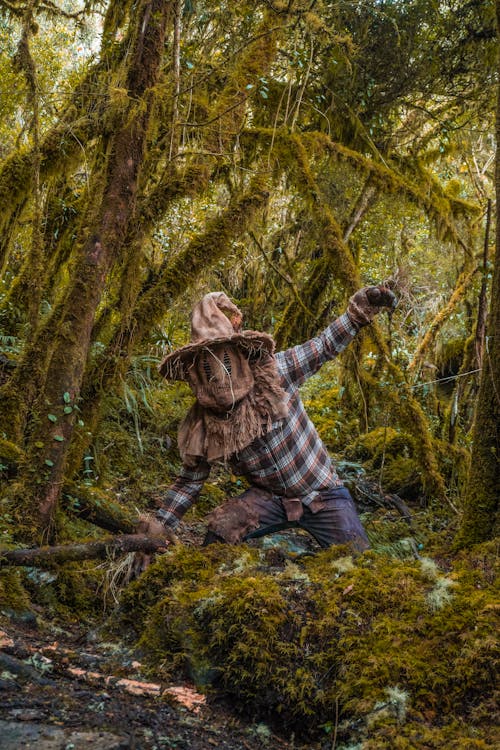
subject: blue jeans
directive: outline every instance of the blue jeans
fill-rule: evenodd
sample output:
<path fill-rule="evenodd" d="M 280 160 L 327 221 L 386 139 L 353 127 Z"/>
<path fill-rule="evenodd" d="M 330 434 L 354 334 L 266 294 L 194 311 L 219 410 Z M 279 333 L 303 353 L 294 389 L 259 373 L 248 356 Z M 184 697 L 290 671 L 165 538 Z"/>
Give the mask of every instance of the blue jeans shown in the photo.
<path fill-rule="evenodd" d="M 299 499 L 290 499 L 278 496 L 259 488 L 253 487 L 219 507 L 209 517 L 209 531 L 205 540 L 205 545 L 215 541 L 227 541 L 233 543 L 243 541 L 290 528 L 302 528 L 313 536 L 322 548 L 326 548 L 332 545 L 350 543 L 357 552 L 369 548 L 369 542 L 349 491 L 345 487 L 341 486 L 322 491 L 319 497 L 309 506 L 302 504 Z"/>

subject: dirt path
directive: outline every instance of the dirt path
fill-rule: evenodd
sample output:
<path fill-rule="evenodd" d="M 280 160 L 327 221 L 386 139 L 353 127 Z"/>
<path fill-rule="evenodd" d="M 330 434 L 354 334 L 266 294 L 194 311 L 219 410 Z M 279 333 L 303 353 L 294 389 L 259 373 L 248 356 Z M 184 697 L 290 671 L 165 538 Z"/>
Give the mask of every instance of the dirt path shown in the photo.
<path fill-rule="evenodd" d="M 245 725 L 220 706 L 208 705 L 205 699 L 190 685 L 172 686 L 148 682 L 141 673 L 141 666 L 130 652 L 120 644 L 98 642 L 77 626 L 69 631 L 39 629 L 33 624 L 16 623 L 4 624 L 0 631 L 0 747 L 4 750 L 22 750 L 27 747 L 42 750 L 126 750 L 206 750 L 211 747 L 232 750 L 278 750 L 298 748 L 276 736 L 264 725 Z"/>

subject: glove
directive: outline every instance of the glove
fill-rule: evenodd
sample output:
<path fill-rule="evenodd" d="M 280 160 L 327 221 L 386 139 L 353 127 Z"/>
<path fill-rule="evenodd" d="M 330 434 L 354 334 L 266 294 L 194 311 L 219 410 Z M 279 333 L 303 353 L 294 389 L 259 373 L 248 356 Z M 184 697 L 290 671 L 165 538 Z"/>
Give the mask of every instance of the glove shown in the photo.
<path fill-rule="evenodd" d="M 135 531 L 138 534 L 147 536 L 163 538 L 164 542 L 165 548 L 172 544 L 177 544 L 178 540 L 172 529 L 165 525 L 152 515 L 144 513 L 140 515 Z M 154 553 L 150 554 L 142 552 L 135 552 L 132 568 L 132 577 L 136 577 L 145 571 L 149 566 L 153 559 Z"/>
<path fill-rule="evenodd" d="M 165 538 L 166 546 L 170 543 L 177 543 L 177 538 L 172 529 L 163 523 L 154 516 L 143 512 L 139 517 L 135 532 L 147 536 Z"/>
<path fill-rule="evenodd" d="M 351 321 L 358 329 L 372 322 L 375 315 L 381 311 L 384 307 L 393 310 L 397 305 L 397 299 L 393 292 L 387 287 L 382 285 L 365 287 L 356 292 L 349 300 L 347 310 L 347 314 Z"/>

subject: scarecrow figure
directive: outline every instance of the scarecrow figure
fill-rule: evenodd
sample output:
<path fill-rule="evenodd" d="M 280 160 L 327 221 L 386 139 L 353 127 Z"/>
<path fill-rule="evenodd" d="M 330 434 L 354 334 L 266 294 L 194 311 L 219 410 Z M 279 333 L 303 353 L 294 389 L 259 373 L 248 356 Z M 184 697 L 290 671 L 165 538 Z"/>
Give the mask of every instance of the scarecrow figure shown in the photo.
<path fill-rule="evenodd" d="M 355 550 L 361 551 L 370 545 L 350 495 L 337 474 L 327 451 L 303 406 L 298 388 L 326 362 L 342 352 L 363 326 L 367 325 L 382 308 L 396 306 L 393 292 L 383 286 L 364 287 L 351 297 L 346 311 L 319 335 L 300 345 L 275 353 L 273 339 L 265 333 L 241 330 L 242 314 L 223 292 L 209 293 L 194 307 L 191 318 L 191 343 L 168 355 L 160 365 L 160 372 L 166 379 L 187 381 L 197 399 L 180 426 L 178 440 L 183 464 L 180 474 L 170 487 L 163 507 L 157 511 L 155 519 L 142 519 L 138 531 L 169 538 L 184 514 L 196 500 L 213 464 L 222 461 L 236 474 L 245 478 L 251 486 L 239 496 L 229 499 L 209 514 L 205 544 L 219 541 L 233 544 L 290 527 L 306 529 L 324 549 L 333 544 L 350 543 Z"/>

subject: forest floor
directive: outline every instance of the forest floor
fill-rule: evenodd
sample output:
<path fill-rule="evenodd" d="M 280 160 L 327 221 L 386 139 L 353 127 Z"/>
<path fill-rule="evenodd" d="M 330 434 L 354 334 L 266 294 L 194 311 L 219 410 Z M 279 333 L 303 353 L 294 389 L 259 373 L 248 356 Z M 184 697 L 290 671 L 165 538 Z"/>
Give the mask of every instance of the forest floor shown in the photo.
<path fill-rule="evenodd" d="M 269 726 L 239 717 L 235 708 L 214 697 L 202 695 L 189 683 L 170 685 L 150 681 L 136 653 L 116 634 L 110 635 L 105 612 L 91 624 L 62 620 L 49 613 L 45 607 L 33 603 L 29 610 L 21 613 L 2 612 L 0 620 L 0 750 L 87 750 L 90 746 L 94 750 L 206 750 L 211 747 L 227 750 L 306 750 L 331 748 L 331 741 L 304 745 L 295 738 L 281 738 Z M 304 532 L 289 531 L 287 536 L 275 535 L 251 543 L 271 547 L 279 546 L 302 552 L 313 551 L 316 545 Z M 184 525 L 182 541 L 189 546 L 199 546 L 204 533 L 203 523 L 196 521 Z"/>
<path fill-rule="evenodd" d="M 281 739 L 264 724 L 245 724 L 221 705 L 211 705 L 189 685 L 169 686 L 150 682 L 141 675 L 141 665 L 122 643 L 102 641 L 99 634 L 78 624 L 64 628 L 48 623 L 39 624 L 35 614 L 24 621 L 14 618 L 0 630 L 0 747 L 4 750 L 20 750 L 27 747 L 42 750 L 124 750 L 129 748 L 136 750 L 204 750 L 211 747 L 233 750 L 280 750 L 300 746 Z"/>
<path fill-rule="evenodd" d="M 59 617 L 41 604 L 33 604 L 22 613 L 5 610 L 0 613 L 0 750 L 80 750 L 91 747 L 95 750 L 206 750 L 211 747 L 232 750 L 328 750 L 335 747 L 335 738 L 327 734 L 306 743 L 305 737 L 279 735 L 279 729 L 265 723 L 258 723 L 238 712 L 238 706 L 231 705 L 212 695 L 200 695 L 193 685 L 152 682 L 137 653 L 108 624 L 109 610 L 84 621 Z M 303 532 L 290 530 L 283 535 L 276 534 L 249 543 L 266 549 L 278 547 L 284 555 L 313 555 L 318 548 L 313 539 Z M 374 508 L 383 505 L 392 525 L 412 534 L 404 518 L 407 508 L 398 506 L 393 496 L 385 496 Z M 182 525 L 181 542 L 189 547 L 199 547 L 204 534 L 204 523 L 198 518 Z M 367 484 L 365 494 L 375 495 Z"/>

